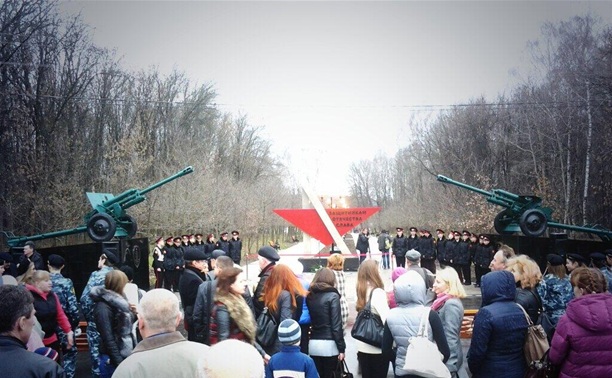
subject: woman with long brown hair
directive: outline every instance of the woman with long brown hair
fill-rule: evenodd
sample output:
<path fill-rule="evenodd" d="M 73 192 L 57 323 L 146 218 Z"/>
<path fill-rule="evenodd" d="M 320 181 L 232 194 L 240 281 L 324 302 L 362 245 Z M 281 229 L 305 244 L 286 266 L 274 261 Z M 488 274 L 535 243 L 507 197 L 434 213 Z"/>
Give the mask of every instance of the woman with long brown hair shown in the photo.
<path fill-rule="evenodd" d="M 284 319 L 292 319 L 298 321 L 301 316 L 303 301 L 307 293 L 300 282 L 292 271 L 288 266 L 278 264 L 272 271 L 264 285 L 263 294 L 261 298 L 265 306 L 276 321 L 276 324 L 280 324 Z M 280 350 L 282 344 L 277 340 L 276 344 L 264 348 L 267 354 L 271 356 Z"/>
<path fill-rule="evenodd" d="M 309 293 L 306 299 L 311 318 L 311 324 L 312 330 L 309 343 L 309 352 L 314 361 L 318 372 L 321 378 L 327 378 L 331 377 L 339 361 L 344 360 L 346 345 L 344 338 L 342 326 L 340 303 L 340 295 L 335 287 L 336 281 L 334 273 L 329 268 L 322 268 L 315 275 L 311 284 Z"/>
<path fill-rule="evenodd" d="M 119 364 L 130 355 L 137 342 L 132 333 L 132 326 L 136 318 L 134 305 L 130 305 L 125 297 L 124 290 L 125 286 L 128 282 L 127 276 L 120 270 L 112 270 L 106 275 L 104 287 L 96 286 L 91 290 L 90 295 L 95 303 L 93 312 L 96 325 L 101 337 L 99 361 L 101 378 L 110 378 Z"/>
<path fill-rule="evenodd" d="M 216 292 L 214 296 L 214 305 L 211 313 L 210 340 L 211 345 L 227 339 L 235 339 L 243 341 L 253 345 L 255 343 L 256 327 L 254 318 L 251 310 L 242 295 L 245 291 L 244 281 L 238 278 L 243 269 L 235 267 L 231 267 L 222 270 L 218 275 L 217 280 Z"/>
<path fill-rule="evenodd" d="M 378 263 L 374 260 L 366 260 L 360 266 L 358 272 L 356 288 L 357 294 L 356 310 L 360 313 L 369 301 L 371 312 L 379 316 L 384 324 L 389 311 L 389 307 L 386 294 L 384 290 L 384 285 L 378 269 Z M 355 341 L 358 353 L 358 360 L 363 378 L 385 378 L 388 372 L 389 360 L 382 353 L 381 345 L 375 346 L 356 340 Z"/>

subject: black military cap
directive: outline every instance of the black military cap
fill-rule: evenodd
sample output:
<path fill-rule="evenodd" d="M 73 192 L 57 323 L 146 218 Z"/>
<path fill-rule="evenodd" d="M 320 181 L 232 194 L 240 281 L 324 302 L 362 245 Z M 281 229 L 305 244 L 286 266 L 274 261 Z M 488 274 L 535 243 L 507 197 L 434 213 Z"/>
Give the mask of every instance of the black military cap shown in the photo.
<path fill-rule="evenodd" d="M 412 232 L 413 231 L 418 232 L 418 229 L 415 227 L 410 227 L 410 231 Z"/>
<path fill-rule="evenodd" d="M 189 261 L 207 260 L 206 255 L 204 251 L 198 248 L 188 248 L 184 255 L 184 260 Z M 214 255 L 214 250 L 213 253 Z"/>
<path fill-rule="evenodd" d="M 106 251 L 103 253 L 106 257 L 108 262 L 109 262 L 113 265 L 115 265 L 119 263 L 119 259 L 117 255 L 112 252 L 108 251 Z"/>
<path fill-rule="evenodd" d="M 281 259 L 276 250 L 270 246 L 262 246 L 258 251 L 258 255 L 262 256 L 270 261 L 274 261 L 275 262 Z"/>
<path fill-rule="evenodd" d="M 574 253 L 570 253 L 566 255 L 566 258 L 571 261 L 574 262 L 586 263 L 586 259 L 582 256 L 579 254 Z"/>
<path fill-rule="evenodd" d="M 226 256 L 226 252 L 220 249 L 216 249 L 212 251 L 212 255 L 211 253 L 213 259 L 216 259 L 222 256 Z"/>
<path fill-rule="evenodd" d="M 223 232 L 219 235 L 222 236 L 228 235 L 228 232 Z"/>
<path fill-rule="evenodd" d="M 456 236 L 461 236 L 461 233 L 458 231 L 453 231 L 453 235 Z"/>
<path fill-rule="evenodd" d="M 405 230 L 401 227 L 398 227 L 397 226 L 396 231 L 400 232 L 398 231 L 402 231 Z"/>
<path fill-rule="evenodd" d="M 176 242 L 179 241 L 177 242 L 182 242 L 182 238 L 180 237 L 176 237 L 172 240 Z"/>
<path fill-rule="evenodd" d="M 235 230 L 230 233 L 233 235 L 239 235 L 239 231 Z"/>
<path fill-rule="evenodd" d="M 440 229 L 439 227 L 437 230 L 436 228 L 436 233 L 445 233 L 444 230 Z"/>
<path fill-rule="evenodd" d="M 195 235 L 196 239 L 198 237 L 203 237 L 203 234 L 199 233 L 196 233 Z"/>
<path fill-rule="evenodd" d="M 603 261 L 607 258 L 606 257 L 603 253 L 595 252 L 596 253 L 592 253 L 588 256 L 594 261 Z"/>
<path fill-rule="evenodd" d="M 484 234 L 480 236 L 483 240 L 490 241 L 490 239 L 486 234 L 485 236 Z"/>
<path fill-rule="evenodd" d="M 548 254 L 546 257 L 547 261 L 549 262 L 551 266 L 560 266 L 564 264 L 564 260 L 562 256 L 555 254 Z"/>
<path fill-rule="evenodd" d="M 48 257 L 48 264 L 55 268 L 60 268 L 65 265 L 65 260 L 63 257 L 56 254 L 53 254 Z"/>
<path fill-rule="evenodd" d="M 469 231 L 465 230 L 463 230 L 462 233 L 462 235 L 467 236 L 471 236 L 471 233 Z"/>
<path fill-rule="evenodd" d="M 171 237 L 173 236 L 169 237 L 165 240 L 167 244 L 168 243 L 169 244 L 173 242 L 173 237 Z"/>

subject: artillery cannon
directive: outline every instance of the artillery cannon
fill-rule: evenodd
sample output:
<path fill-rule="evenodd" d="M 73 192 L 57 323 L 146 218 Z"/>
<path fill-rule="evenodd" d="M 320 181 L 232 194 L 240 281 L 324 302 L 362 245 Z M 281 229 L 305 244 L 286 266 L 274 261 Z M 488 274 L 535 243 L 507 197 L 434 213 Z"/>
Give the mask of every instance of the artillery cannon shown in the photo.
<path fill-rule="evenodd" d="M 519 195 L 500 189 L 494 189 L 490 192 L 451 179 L 442 175 L 438 175 L 437 180 L 441 182 L 454 185 L 485 196 L 488 202 L 506 208 L 498 213 L 494 220 L 494 229 L 500 234 L 509 234 L 520 231 L 526 236 L 533 237 L 537 237 L 545 233 L 547 227 L 583 232 L 598 235 L 602 240 L 607 241 L 612 240 L 612 231 L 606 229 L 600 226 L 579 226 L 569 225 L 557 222 L 552 219 L 553 209 L 546 207 L 542 207 L 542 198 L 535 196 L 527 196 Z"/>
<path fill-rule="evenodd" d="M 30 236 L 24 237 L 18 237 L 11 233 L 7 233 L 7 244 L 12 248 L 21 246 L 27 241 L 34 241 L 86 232 L 91 239 L 96 242 L 110 241 L 114 237 L 121 238 L 134 236 L 137 231 L 137 224 L 135 219 L 126 213 L 126 209 L 146 200 L 145 194 L 154 190 L 176 179 L 193 172 L 193 168 L 189 166 L 173 175 L 162 180 L 144 189 L 130 189 L 116 196 L 109 193 L 85 193 L 93 209 L 84 218 L 84 224 L 75 228 Z"/>

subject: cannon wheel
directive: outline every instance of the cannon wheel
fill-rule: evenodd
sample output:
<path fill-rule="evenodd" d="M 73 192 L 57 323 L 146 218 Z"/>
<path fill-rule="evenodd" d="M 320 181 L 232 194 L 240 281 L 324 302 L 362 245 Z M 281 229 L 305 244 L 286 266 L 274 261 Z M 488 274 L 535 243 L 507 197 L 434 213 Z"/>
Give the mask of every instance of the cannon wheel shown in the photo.
<path fill-rule="evenodd" d="M 541 210 L 537 209 L 529 209 L 524 212 L 521 215 L 519 223 L 521 230 L 525 236 L 533 237 L 537 237 L 541 235 L 546 231 L 547 225 L 547 219 L 545 214 Z"/>
<path fill-rule="evenodd" d="M 494 228 L 498 234 L 503 235 L 508 235 L 513 233 L 506 230 L 505 229 L 506 226 L 512 221 L 512 217 L 509 215 L 509 211 L 506 209 L 497 214 L 494 220 Z"/>
<path fill-rule="evenodd" d="M 125 222 L 130 224 L 127 226 L 124 225 L 123 227 L 126 231 L 128 236 L 128 238 L 132 238 L 136 235 L 138 228 L 138 227 L 137 223 L 135 219 L 129 215 L 125 215 L 125 216 L 121 218 L 121 222 Z"/>
<path fill-rule="evenodd" d="M 87 232 L 89 236 L 93 241 L 98 242 L 110 241 L 114 237 L 116 229 L 116 223 L 114 219 L 108 214 L 104 213 L 95 213 L 90 219 L 87 224 Z"/>

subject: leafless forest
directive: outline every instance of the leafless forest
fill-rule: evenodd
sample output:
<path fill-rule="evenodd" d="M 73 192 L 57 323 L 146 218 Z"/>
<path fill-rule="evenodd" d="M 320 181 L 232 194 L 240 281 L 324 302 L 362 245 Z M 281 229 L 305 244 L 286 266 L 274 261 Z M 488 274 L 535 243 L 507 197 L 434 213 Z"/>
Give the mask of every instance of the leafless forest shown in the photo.
<path fill-rule="evenodd" d="M 435 228 L 463 227 L 482 232 L 491 232 L 495 215 L 503 209 L 487 203 L 484 197 L 458 188 L 444 185 L 436 181 L 436 175 L 440 174 L 487 190 L 498 188 L 520 194 L 541 196 L 545 205 L 554 209 L 553 219 L 571 224 L 612 227 L 612 29 L 591 16 L 576 17 L 559 24 L 543 24 L 541 37 L 525 46 L 532 60 L 533 74 L 524 77 L 522 85 L 492 101 L 480 98 L 443 110 L 434 118 L 423 120 L 416 117 L 408 130 L 411 142 L 392 158 L 383 156 L 353 163 L 348 179 L 356 204 L 382 206 L 383 210 L 373 222 L 379 226 L 411 225 Z"/>
<path fill-rule="evenodd" d="M 249 251 L 270 238 L 278 238 L 286 223 L 271 211 L 276 208 L 302 205 L 288 170 L 263 136 L 260 126 L 249 124 L 248 115 L 227 114 L 215 106 L 215 87 L 194 82 L 179 70 L 165 76 L 154 67 L 135 72 L 125 70 L 115 52 L 93 45 L 90 28 L 77 17 L 69 19 L 60 15 L 54 2 L 1 1 L 0 7 L 0 230 L 25 235 L 76 227 L 89 209 L 84 191 L 119 193 L 130 188 L 143 188 L 192 164 L 196 172 L 149 194 L 149 200 L 129 210 L 138 221 L 141 236 L 151 236 L 239 229 Z M 435 173 L 487 189 L 496 188 L 542 196 L 555 211 L 556 219 L 571 223 L 612 225 L 612 126 L 612 29 L 591 16 L 582 16 L 554 25 L 543 25 L 541 39 L 529 45 L 536 74 L 525 79 L 523 84 L 493 102 L 478 98 L 442 111 L 427 121 L 416 117 L 407 129 L 412 141 L 393 157 L 356 162 L 348 173 L 353 206 L 383 206 L 382 212 L 369 224 L 377 228 L 401 225 L 464 227 L 489 232 L 497 209 L 476 196 L 435 182 Z M 51 244 L 63 243 L 67 240 L 53 240 Z"/>

